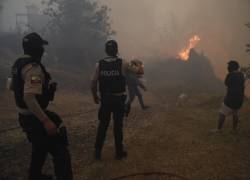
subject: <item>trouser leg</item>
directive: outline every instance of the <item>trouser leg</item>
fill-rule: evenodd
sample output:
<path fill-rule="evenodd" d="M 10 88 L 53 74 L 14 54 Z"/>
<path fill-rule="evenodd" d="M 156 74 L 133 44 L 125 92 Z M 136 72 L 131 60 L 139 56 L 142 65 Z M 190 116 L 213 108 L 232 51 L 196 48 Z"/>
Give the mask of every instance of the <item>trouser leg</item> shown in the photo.
<path fill-rule="evenodd" d="M 48 136 L 48 145 L 49 153 L 52 154 L 55 173 L 57 180 L 72 180 L 73 176 L 71 164 L 71 157 L 68 148 L 68 142 L 67 131 L 66 127 L 62 126 L 58 130 L 57 134 L 52 136 Z M 62 122 L 62 120 L 59 115 L 55 114 L 57 113 L 46 111 L 47 114 L 54 123 L 58 126 L 60 126 Z"/>
<path fill-rule="evenodd" d="M 127 105 L 129 105 L 130 106 L 134 99 L 136 94 L 135 91 L 135 89 L 133 88 L 129 88 L 129 95 L 128 100 L 126 104 Z"/>
<path fill-rule="evenodd" d="M 53 137 L 52 136 L 50 140 L 49 151 L 51 154 L 53 158 L 55 173 L 57 180 L 73 180 L 73 176 L 71 164 L 71 159 L 69 151 L 67 147 L 67 145 L 62 138 L 58 135 L 57 135 Z"/>
<path fill-rule="evenodd" d="M 30 166 L 29 173 L 29 180 L 39 180 L 42 174 L 42 168 L 45 162 L 47 155 L 48 151 L 46 146 L 44 146 L 42 142 L 32 142 L 32 153 Z"/>
<path fill-rule="evenodd" d="M 136 94 L 138 98 L 141 108 L 144 109 L 145 108 L 145 104 L 144 104 L 142 95 L 139 89 L 137 87 L 136 90 Z"/>
<path fill-rule="evenodd" d="M 122 99 L 116 104 L 115 104 L 113 113 L 114 125 L 114 137 L 115 141 L 116 153 L 118 155 L 122 154 L 123 150 L 123 126 L 124 108 L 124 100 Z"/>
<path fill-rule="evenodd" d="M 220 112 L 219 117 L 217 129 L 220 130 L 222 129 L 225 121 L 225 115 L 221 113 Z"/>
<path fill-rule="evenodd" d="M 239 120 L 238 113 L 234 113 L 233 116 L 233 130 L 236 131 L 238 130 L 238 124 Z"/>
<path fill-rule="evenodd" d="M 106 136 L 107 129 L 109 125 L 111 113 L 109 105 L 102 104 L 99 110 L 98 116 L 99 120 L 99 125 L 97 131 L 95 146 L 96 151 L 97 151 L 101 152 Z"/>
<path fill-rule="evenodd" d="M 131 108 L 131 105 L 136 95 L 135 90 L 133 88 L 129 88 L 129 94 L 128 99 L 124 108 L 125 110 L 124 115 L 127 117 L 130 112 Z"/>
<path fill-rule="evenodd" d="M 28 139 L 32 144 L 32 158 L 30 170 L 30 180 L 39 180 L 45 178 L 41 174 L 41 170 L 46 158 L 47 154 L 50 153 L 53 157 L 55 172 L 57 180 L 72 180 L 72 174 L 70 156 L 67 147 L 67 133 L 65 127 L 61 127 L 56 135 L 48 136 L 46 131 L 43 126 L 37 118 L 33 116 L 29 116 L 25 117 L 20 115 L 20 122 L 22 127 L 26 130 Z M 55 113 L 51 112 L 47 112 L 51 120 L 58 126 L 60 125 L 62 121 L 59 116 Z"/>

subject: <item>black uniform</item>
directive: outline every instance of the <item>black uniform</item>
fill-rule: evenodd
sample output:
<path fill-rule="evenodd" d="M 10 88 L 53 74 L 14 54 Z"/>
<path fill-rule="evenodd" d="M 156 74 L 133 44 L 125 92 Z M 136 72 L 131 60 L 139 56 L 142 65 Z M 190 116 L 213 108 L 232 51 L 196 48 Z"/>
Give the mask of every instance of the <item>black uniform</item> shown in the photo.
<path fill-rule="evenodd" d="M 126 89 L 126 85 L 125 78 L 122 73 L 122 60 L 118 58 L 114 61 L 108 61 L 107 58 L 99 61 L 99 78 L 98 80 L 99 84 L 99 88 L 101 99 L 101 104 L 98 115 L 99 121 L 99 126 L 97 132 L 96 142 L 95 144 L 96 152 L 99 153 L 101 152 L 105 139 L 108 126 L 111 118 L 111 114 L 113 114 L 114 126 L 114 133 L 116 152 L 117 157 L 122 156 L 123 150 L 123 125 L 124 109 L 126 97 L 125 94 Z"/>
<path fill-rule="evenodd" d="M 13 88 L 17 107 L 27 112 L 29 111 L 23 99 L 24 93 L 24 81 L 21 73 L 23 68 L 27 65 L 32 64 L 32 66 L 40 66 L 44 76 L 44 81 L 42 85 L 42 95 L 36 95 L 36 99 L 40 106 L 51 120 L 55 123 L 58 128 L 58 132 L 56 135 L 50 136 L 47 133 L 42 123 L 32 113 L 19 113 L 19 120 L 20 124 L 27 136 L 32 145 L 32 155 L 29 173 L 29 180 L 42 180 L 44 176 L 43 176 L 41 172 L 48 153 L 52 154 L 55 171 L 56 176 L 58 180 L 73 180 L 72 174 L 70 154 L 67 148 L 67 137 L 66 128 L 62 124 L 62 120 L 56 113 L 47 111 L 46 109 L 49 103 L 49 101 L 53 100 L 54 93 L 54 89 L 49 86 L 50 76 L 45 69 L 45 68 L 41 63 L 37 62 L 31 57 L 25 57 L 23 58 L 19 58 L 15 63 L 12 68 Z"/>

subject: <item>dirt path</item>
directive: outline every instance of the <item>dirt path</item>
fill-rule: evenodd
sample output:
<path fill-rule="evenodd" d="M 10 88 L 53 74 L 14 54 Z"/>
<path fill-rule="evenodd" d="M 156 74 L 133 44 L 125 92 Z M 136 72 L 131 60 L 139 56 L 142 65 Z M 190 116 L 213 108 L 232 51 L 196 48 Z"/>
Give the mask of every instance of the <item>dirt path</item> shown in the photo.
<path fill-rule="evenodd" d="M 250 114 L 249 103 L 246 103 L 242 111 L 242 119 L 240 135 L 234 135 L 230 134 L 231 123 L 227 122 L 223 133 L 218 135 L 209 134 L 209 130 L 215 126 L 217 115 L 217 109 L 219 102 L 215 99 L 205 96 L 194 97 L 185 107 L 175 107 L 169 98 L 150 93 L 146 93 L 146 101 L 151 107 L 148 111 L 142 111 L 139 107 L 137 101 L 134 102 L 132 111 L 129 118 L 125 120 L 124 126 L 124 137 L 126 148 L 129 154 L 128 158 L 122 161 L 118 161 L 114 159 L 114 150 L 112 128 L 112 123 L 108 131 L 107 138 L 103 152 L 103 160 L 100 162 L 93 160 L 93 148 L 97 124 L 97 108 L 88 94 L 63 92 L 59 92 L 55 102 L 51 105 L 51 109 L 59 113 L 64 119 L 69 131 L 70 149 L 72 156 L 73 169 L 76 180 L 108 180 L 123 176 L 141 173 L 147 173 L 148 177 L 143 175 L 125 178 L 129 180 L 158 179 L 187 179 L 244 180 L 250 179 L 250 157 L 249 153 L 250 145 L 250 124 L 247 120 Z M 0 134 L 0 179 L 13 180 L 18 179 L 23 180 L 26 174 L 28 167 L 30 150 L 30 146 L 20 129 L 16 129 Z M 1 123 L 0 128 L 8 128 L 17 126 L 14 107 L 12 103 L 12 99 L 5 94 L 1 99 Z M 51 161 L 47 161 L 45 168 L 46 173 L 53 173 Z M 150 174 L 152 172 L 163 172 L 154 175 Z"/>

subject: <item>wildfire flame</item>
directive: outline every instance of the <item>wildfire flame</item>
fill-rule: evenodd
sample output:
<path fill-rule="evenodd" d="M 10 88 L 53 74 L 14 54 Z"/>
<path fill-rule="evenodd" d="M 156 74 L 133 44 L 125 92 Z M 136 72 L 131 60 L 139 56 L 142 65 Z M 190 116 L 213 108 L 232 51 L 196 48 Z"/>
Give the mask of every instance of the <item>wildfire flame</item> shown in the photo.
<path fill-rule="evenodd" d="M 179 56 L 182 60 L 187 61 L 189 57 L 190 50 L 196 46 L 199 42 L 201 40 L 199 36 L 198 35 L 194 35 L 193 37 L 189 39 L 189 45 L 179 53 Z"/>

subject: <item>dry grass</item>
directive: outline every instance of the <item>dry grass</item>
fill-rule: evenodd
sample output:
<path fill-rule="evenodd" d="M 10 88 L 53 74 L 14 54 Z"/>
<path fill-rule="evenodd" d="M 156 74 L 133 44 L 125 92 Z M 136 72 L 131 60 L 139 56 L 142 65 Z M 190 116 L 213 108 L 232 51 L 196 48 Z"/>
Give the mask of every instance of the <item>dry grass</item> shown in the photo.
<path fill-rule="evenodd" d="M 223 133 L 219 134 L 210 134 L 209 130 L 215 127 L 218 114 L 217 113 L 221 100 L 217 95 L 205 94 L 190 95 L 189 99 L 185 106 L 181 107 L 174 107 L 174 98 L 170 94 L 167 96 L 162 95 L 158 92 L 146 94 L 146 100 L 151 107 L 148 111 L 142 112 L 135 101 L 130 117 L 125 121 L 124 134 L 125 144 L 129 154 L 128 158 L 122 161 L 118 161 L 114 159 L 114 152 L 112 127 L 109 128 L 106 142 L 103 153 L 103 160 L 100 162 L 93 160 L 93 147 L 97 123 L 97 114 L 96 110 L 97 106 L 93 105 L 92 100 L 88 94 L 76 93 L 61 91 L 51 107 L 64 117 L 67 126 L 69 130 L 70 144 L 70 148 L 72 156 L 75 179 L 80 180 L 107 180 L 121 176 L 137 173 L 150 172 L 161 172 L 172 173 L 193 180 L 246 180 L 250 179 L 250 156 L 249 152 L 250 146 L 250 126 L 249 117 L 250 111 L 249 107 L 250 103 L 246 102 L 241 113 L 240 133 L 237 135 L 230 134 L 231 126 L 231 120 L 226 121 L 225 127 Z M 25 179 L 27 169 L 29 160 L 30 146 L 20 129 L 0 133 L 0 179 Z M 11 98 L 6 98 L 6 93 L 1 99 L 1 129 L 12 126 L 16 124 L 14 107 L 11 102 Z M 159 180 L 164 179 L 176 180 L 181 179 L 176 177 L 153 175 L 155 176 L 139 176 L 126 179 L 133 180 Z M 45 167 L 45 172 L 52 173 L 52 169 L 51 161 L 48 161 Z"/>

